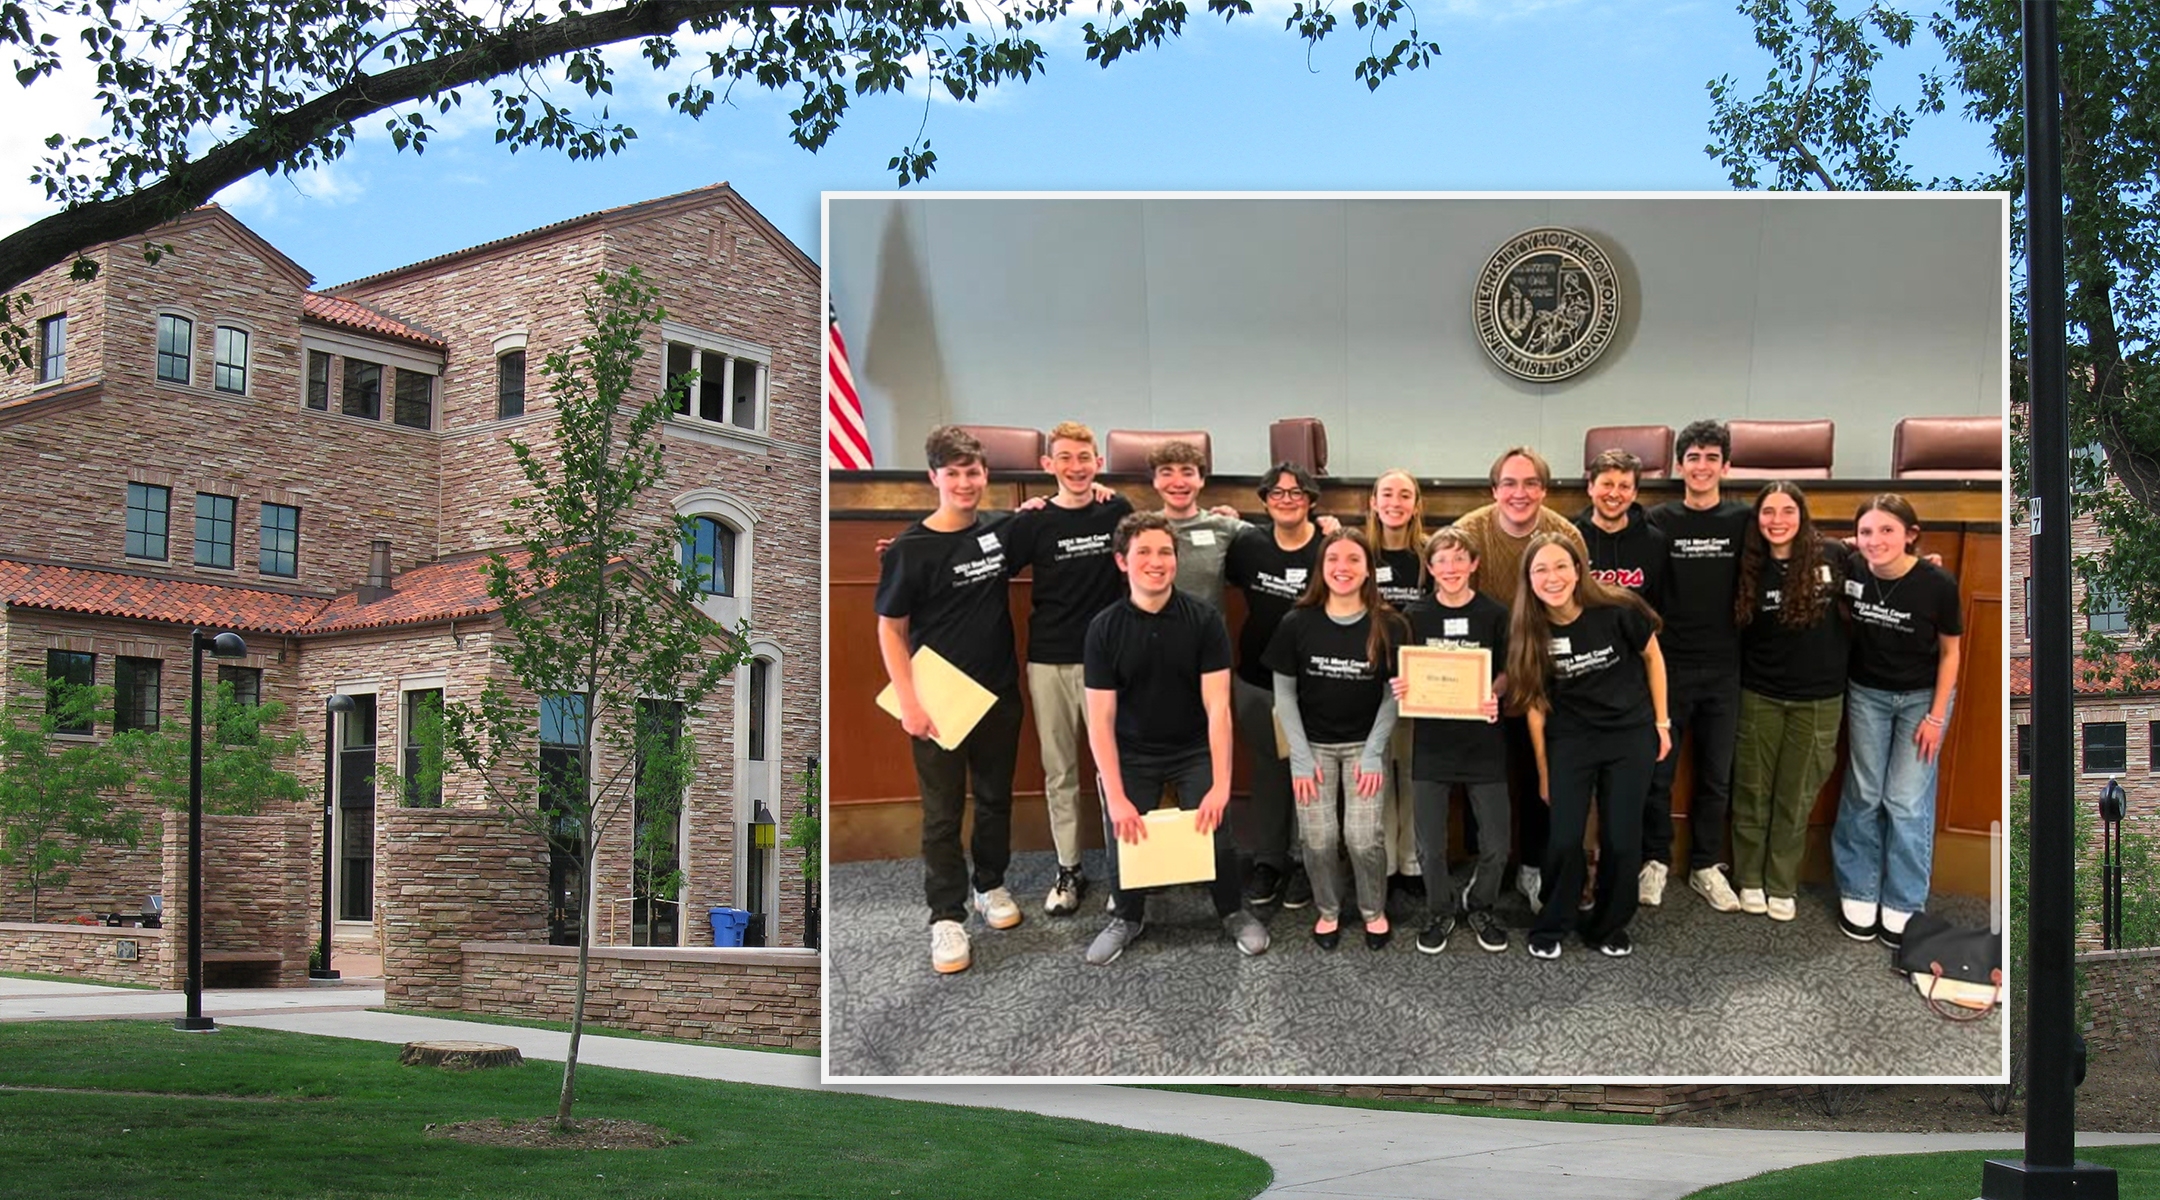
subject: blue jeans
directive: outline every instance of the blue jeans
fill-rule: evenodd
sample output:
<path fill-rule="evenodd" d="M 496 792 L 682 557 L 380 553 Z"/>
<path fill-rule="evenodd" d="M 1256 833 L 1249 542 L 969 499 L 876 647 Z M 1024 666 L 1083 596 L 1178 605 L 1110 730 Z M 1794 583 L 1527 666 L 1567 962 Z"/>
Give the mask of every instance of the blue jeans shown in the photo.
<path fill-rule="evenodd" d="M 1841 897 L 1908 913 L 1923 911 L 1929 894 L 1935 834 L 1936 762 L 1921 762 L 1912 738 L 1932 705 L 1932 689 L 1897 692 L 1879 690 L 1850 683 L 1846 707 L 1848 726 L 1848 766 L 1830 846 Z"/>

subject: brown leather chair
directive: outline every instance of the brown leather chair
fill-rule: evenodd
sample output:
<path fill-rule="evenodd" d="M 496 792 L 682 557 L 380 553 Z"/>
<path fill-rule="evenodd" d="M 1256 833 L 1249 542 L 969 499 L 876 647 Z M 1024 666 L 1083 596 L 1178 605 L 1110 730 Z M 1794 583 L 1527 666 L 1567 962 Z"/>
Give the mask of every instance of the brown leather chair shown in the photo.
<path fill-rule="evenodd" d="M 1643 478 L 1666 478 L 1670 473 L 1674 432 L 1668 425 L 1593 426 L 1585 432 L 1583 463 L 1586 474 L 1597 455 L 1609 449 L 1622 449 L 1635 454 L 1643 463 Z"/>
<path fill-rule="evenodd" d="M 1046 454 L 1046 440 L 1043 432 L 1034 428 L 990 425 L 960 425 L 961 429 L 977 439 L 984 449 L 986 467 L 993 472 L 1041 472 L 1041 458 Z"/>
<path fill-rule="evenodd" d="M 1211 439 L 1208 431 L 1112 430 L 1107 433 L 1105 446 L 1106 470 L 1113 472 L 1148 473 L 1148 457 L 1155 447 L 1167 442 L 1178 441 L 1190 442 L 1198 447 L 1204 460 L 1203 474 L 1212 474 L 1212 458 Z"/>
<path fill-rule="evenodd" d="M 1827 419 L 1786 421 L 1741 419 L 1728 422 L 1732 444 L 1729 479 L 1828 479 L 1833 473 L 1834 422 Z"/>
<path fill-rule="evenodd" d="M 1905 417 L 1896 424 L 1893 443 L 1892 477 L 1902 479 L 1953 479 L 2002 480 L 2002 419 L 1998 416 Z"/>
<path fill-rule="evenodd" d="M 1317 417 L 1295 417 L 1276 421 L 1269 427 L 1270 463 L 1289 461 L 1304 466 L 1316 476 L 1326 476 L 1327 440 L 1324 425 Z"/>

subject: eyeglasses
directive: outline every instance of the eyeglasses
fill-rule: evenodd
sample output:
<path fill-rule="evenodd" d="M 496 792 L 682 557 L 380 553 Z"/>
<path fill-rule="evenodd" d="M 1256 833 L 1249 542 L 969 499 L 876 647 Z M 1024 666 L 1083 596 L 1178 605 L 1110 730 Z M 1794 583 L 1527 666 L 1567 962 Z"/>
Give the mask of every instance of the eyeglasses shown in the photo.
<path fill-rule="evenodd" d="M 1303 488 L 1278 488 L 1267 489 L 1263 494 L 1263 499 L 1272 502 L 1285 502 L 1310 496 Z"/>

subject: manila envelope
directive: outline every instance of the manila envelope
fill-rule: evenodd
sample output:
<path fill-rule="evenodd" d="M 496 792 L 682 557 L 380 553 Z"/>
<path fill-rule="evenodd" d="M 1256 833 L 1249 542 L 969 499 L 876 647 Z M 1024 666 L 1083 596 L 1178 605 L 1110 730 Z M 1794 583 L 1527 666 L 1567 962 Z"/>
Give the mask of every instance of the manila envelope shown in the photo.
<path fill-rule="evenodd" d="M 917 650 L 911 659 L 914 685 L 920 702 L 936 726 L 938 746 L 949 751 L 956 749 L 995 703 L 997 697 L 927 645 Z M 876 697 L 877 705 L 897 720 L 902 716 L 895 687 L 889 683 Z"/>
<path fill-rule="evenodd" d="M 1147 835 L 1138 845 L 1118 839 L 1118 886 L 1122 889 L 1156 887 L 1215 880 L 1213 834 L 1199 834 L 1196 823 L 1197 810 L 1163 808 L 1143 814 Z"/>

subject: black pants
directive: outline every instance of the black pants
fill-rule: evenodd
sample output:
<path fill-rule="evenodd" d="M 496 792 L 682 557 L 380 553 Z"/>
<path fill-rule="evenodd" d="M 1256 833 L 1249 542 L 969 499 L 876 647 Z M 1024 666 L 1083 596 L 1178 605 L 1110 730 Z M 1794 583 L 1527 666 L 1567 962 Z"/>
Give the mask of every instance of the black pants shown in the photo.
<path fill-rule="evenodd" d="M 1550 817 L 1546 806 L 1539 796 L 1535 752 L 1528 730 L 1527 717 L 1502 717 L 1501 723 L 1505 742 L 1509 791 L 1516 816 L 1517 833 L 1515 847 L 1518 860 L 1525 866 L 1537 866 L 1544 860 L 1549 834 Z M 1473 809 L 1469 816 L 1477 817 L 1478 828 L 1466 828 L 1466 842 L 1480 847 L 1488 837 L 1504 840 L 1506 827 L 1504 822 L 1489 831 L 1482 828 L 1482 819 Z"/>
<path fill-rule="evenodd" d="M 1690 801 L 1690 844 L 1688 870 L 1701 870 L 1726 861 L 1732 775 L 1737 732 L 1740 688 L 1737 670 L 1689 668 L 1668 671 L 1668 707 L 1671 723 L 1672 753 L 1657 765 L 1652 777 L 1643 826 L 1643 856 L 1650 861 L 1669 861 L 1674 837 L 1672 790 L 1684 736 L 1692 733 L 1693 780 Z"/>
<path fill-rule="evenodd" d="M 974 861 L 971 884 L 976 892 L 1002 886 L 1010 857 L 1012 789 L 1023 710 L 1017 691 L 999 698 L 957 749 L 947 751 L 928 739 L 911 740 L 922 803 L 922 855 L 925 867 L 925 890 L 932 920 L 966 920 L 970 874 L 960 841 L 968 791 L 973 790 L 976 813 L 969 848 Z"/>
<path fill-rule="evenodd" d="M 1502 883 L 1508 853 L 1505 841 L 1491 835 L 1475 848 L 1476 866 L 1467 908 L 1458 913 L 1458 898 L 1448 881 L 1448 823 L 1451 794 L 1457 783 L 1413 779 L 1412 798 L 1419 861 L 1425 872 L 1428 911 L 1433 918 L 1491 910 Z M 1462 784 L 1468 800 L 1464 810 L 1466 829 L 1473 819 L 1490 831 L 1506 830 L 1509 799 L 1506 783 L 1494 781 Z"/>
<path fill-rule="evenodd" d="M 1533 934 L 1559 936 L 1578 920 L 1577 906 L 1587 869 L 1582 843 L 1593 795 L 1599 807 L 1600 864 L 1593 908 L 1581 928 L 1585 940 L 1594 945 L 1629 924 L 1638 908 L 1638 873 L 1642 857 L 1642 820 L 1645 798 L 1657 752 L 1656 730 L 1647 725 L 1621 731 L 1547 730 L 1547 757 L 1550 780 L 1551 824 L 1543 871 L 1542 908 L 1533 927 Z"/>
<path fill-rule="evenodd" d="M 1127 796 L 1143 814 L 1156 806 L 1166 784 L 1175 787 L 1180 809 L 1197 810 L 1213 783 L 1213 764 L 1209 748 L 1203 745 L 1188 753 L 1172 756 L 1131 755 L 1120 749 L 1118 766 Z M 1215 879 L 1208 885 L 1218 916 L 1227 916 L 1241 906 L 1243 881 L 1225 807 L 1224 818 L 1212 833 Z M 1124 889 L 1119 886 L 1118 851 L 1119 843 L 1107 803 L 1102 806 L 1106 845 L 1111 856 L 1112 908 L 1116 917 L 1137 922 L 1144 920 L 1146 895 L 1155 889 Z"/>

